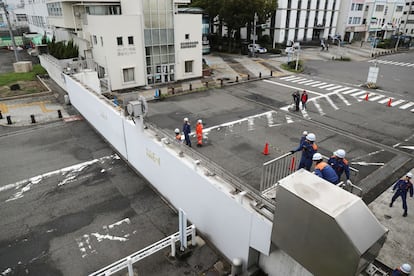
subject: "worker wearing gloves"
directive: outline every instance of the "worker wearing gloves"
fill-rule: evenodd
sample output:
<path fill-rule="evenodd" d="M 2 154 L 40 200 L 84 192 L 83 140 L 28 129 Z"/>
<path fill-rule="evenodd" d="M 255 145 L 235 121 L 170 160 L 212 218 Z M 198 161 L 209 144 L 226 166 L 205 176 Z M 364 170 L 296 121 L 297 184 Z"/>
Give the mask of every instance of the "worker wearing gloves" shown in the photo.
<path fill-rule="evenodd" d="M 411 267 L 410 265 L 405 263 L 406 264 L 403 264 L 399 267 L 393 270 L 391 276 L 406 276 L 410 275 L 411 271 Z"/>
<path fill-rule="evenodd" d="M 302 154 L 298 169 L 304 168 L 309 171 L 312 165 L 312 158 L 315 153 L 316 153 L 318 148 L 315 142 L 316 138 L 315 134 L 311 133 L 308 133 L 310 134 L 307 134 L 304 141 L 295 149 L 290 151 L 292 154 L 298 151 L 302 151 Z"/>
<path fill-rule="evenodd" d="M 404 211 L 403 216 L 404 218 L 405 216 L 406 218 L 408 209 L 406 199 L 408 191 L 410 192 L 410 197 L 413 197 L 413 185 L 411 181 L 412 177 L 413 176 L 411 172 L 408 172 L 405 177 L 401 179 L 396 182 L 391 191 L 395 191 L 390 204 L 389 207 L 392 207 L 394 202 L 397 198 L 401 196 Z"/>
<path fill-rule="evenodd" d="M 350 180 L 350 174 L 349 163 L 347 159 L 345 159 L 346 152 L 342 149 L 339 149 L 334 152 L 333 151 L 333 156 L 329 159 L 327 163 L 333 168 L 338 176 L 339 182 L 340 180 L 342 175 L 345 171 L 346 180 L 346 184 L 353 184 Z"/>
<path fill-rule="evenodd" d="M 323 161 L 322 155 L 319 153 L 315 153 L 312 158 L 315 163 L 316 163 L 314 173 L 315 174 L 324 179 L 336 185 L 339 181 L 339 177 L 338 176 L 334 170 L 330 165 Z"/>

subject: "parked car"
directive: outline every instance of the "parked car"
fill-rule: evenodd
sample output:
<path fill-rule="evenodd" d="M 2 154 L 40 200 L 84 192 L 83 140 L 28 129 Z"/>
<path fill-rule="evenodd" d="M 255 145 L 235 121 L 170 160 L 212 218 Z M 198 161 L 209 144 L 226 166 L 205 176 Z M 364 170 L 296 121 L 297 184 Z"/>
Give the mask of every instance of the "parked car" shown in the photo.
<path fill-rule="evenodd" d="M 267 51 L 267 49 L 258 44 L 249 44 L 248 47 L 249 52 L 253 52 L 254 51 L 256 53 L 266 53 Z"/>

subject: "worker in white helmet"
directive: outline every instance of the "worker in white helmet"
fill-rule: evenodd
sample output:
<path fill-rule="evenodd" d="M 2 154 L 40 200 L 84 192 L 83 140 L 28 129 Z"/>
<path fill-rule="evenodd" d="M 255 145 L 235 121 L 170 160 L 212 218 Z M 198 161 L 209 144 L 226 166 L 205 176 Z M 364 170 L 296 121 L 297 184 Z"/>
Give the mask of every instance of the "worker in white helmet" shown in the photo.
<path fill-rule="evenodd" d="M 403 217 L 406 217 L 408 209 L 406 200 L 407 194 L 409 191 L 411 199 L 413 196 L 413 183 L 411 182 L 412 176 L 413 176 L 411 172 L 408 172 L 405 176 L 396 182 L 392 189 L 395 192 L 393 196 L 389 205 L 391 207 L 392 207 L 394 202 L 397 198 L 401 196 L 402 202 L 402 206 L 404 210 Z"/>
<path fill-rule="evenodd" d="M 323 156 L 319 153 L 315 153 L 312 158 L 312 159 L 315 163 L 315 167 L 314 174 L 315 174 L 324 179 L 336 185 L 339 181 L 338 182 L 339 179 L 336 173 L 331 166 L 327 163 L 323 161 Z"/>
<path fill-rule="evenodd" d="M 308 136 L 308 131 L 304 130 L 306 131 L 303 131 L 300 141 L 300 144 L 304 142 L 306 138 L 307 134 Z"/>
<path fill-rule="evenodd" d="M 342 149 L 337 149 L 333 154 L 327 162 L 335 171 L 337 173 L 339 180 L 344 172 L 345 172 L 346 180 L 347 180 L 347 184 L 353 184 L 350 180 L 350 174 L 349 163 L 347 159 L 345 159 L 346 152 Z"/>
<path fill-rule="evenodd" d="M 203 143 L 202 141 L 203 135 L 203 126 L 202 121 L 200 118 L 197 122 L 196 129 L 197 143 L 197 147 L 202 147 Z"/>
<path fill-rule="evenodd" d="M 411 271 L 411 266 L 409 264 L 405 263 L 406 264 L 403 264 L 399 267 L 394 270 L 393 271 L 391 275 L 392 276 L 405 276 L 410 275 Z"/>
<path fill-rule="evenodd" d="M 315 153 L 316 153 L 318 148 L 315 142 L 316 141 L 316 137 L 314 133 L 310 133 L 306 135 L 305 139 L 297 148 L 290 151 L 292 154 L 298 151 L 302 151 L 302 155 L 300 160 L 298 169 L 304 168 L 309 171 L 310 171 L 312 164 L 312 158 Z"/>
<path fill-rule="evenodd" d="M 184 122 L 182 131 L 183 131 L 186 144 L 187 145 L 190 147 L 191 147 L 191 142 L 190 138 L 191 128 L 188 118 L 184 118 Z"/>
<path fill-rule="evenodd" d="M 177 128 L 174 130 L 176 141 L 181 143 L 182 141 L 182 137 L 179 129 Z"/>

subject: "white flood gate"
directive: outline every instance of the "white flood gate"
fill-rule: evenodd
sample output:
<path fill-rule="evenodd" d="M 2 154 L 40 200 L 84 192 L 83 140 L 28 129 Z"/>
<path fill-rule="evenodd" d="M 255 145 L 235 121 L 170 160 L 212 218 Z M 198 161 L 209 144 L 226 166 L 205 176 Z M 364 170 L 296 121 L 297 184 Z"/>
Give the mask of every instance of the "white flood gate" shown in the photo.
<path fill-rule="evenodd" d="M 132 254 L 127 257 L 117 261 L 89 275 L 90 276 L 108 276 L 113 274 L 126 268 L 128 269 L 128 276 L 134 276 L 133 268 L 132 265 L 137 262 L 171 245 L 171 256 L 175 257 L 175 243 L 179 240 L 180 236 L 180 232 L 176 233 L 163 239 L 139 251 Z M 191 236 L 192 247 L 196 245 L 195 237 L 196 233 L 195 225 L 187 226 L 185 233 L 185 237 Z"/>

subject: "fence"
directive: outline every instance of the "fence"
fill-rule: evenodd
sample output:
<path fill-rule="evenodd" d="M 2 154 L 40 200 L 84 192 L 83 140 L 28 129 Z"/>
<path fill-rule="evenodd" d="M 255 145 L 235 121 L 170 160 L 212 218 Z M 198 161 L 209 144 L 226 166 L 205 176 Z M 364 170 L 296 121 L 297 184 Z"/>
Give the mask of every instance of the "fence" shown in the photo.
<path fill-rule="evenodd" d="M 179 239 L 179 232 L 176 233 L 163 239 L 127 257 L 117 261 L 89 275 L 90 276 L 108 276 L 113 274 L 126 268 L 128 269 L 128 276 L 134 276 L 133 268 L 132 265 L 148 256 L 157 252 L 171 245 L 171 256 L 175 257 L 175 244 Z M 185 236 L 188 237 L 190 234 L 192 238 L 192 246 L 195 246 L 195 226 L 191 225 L 186 228 Z"/>

